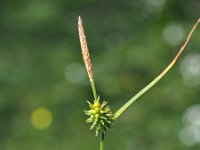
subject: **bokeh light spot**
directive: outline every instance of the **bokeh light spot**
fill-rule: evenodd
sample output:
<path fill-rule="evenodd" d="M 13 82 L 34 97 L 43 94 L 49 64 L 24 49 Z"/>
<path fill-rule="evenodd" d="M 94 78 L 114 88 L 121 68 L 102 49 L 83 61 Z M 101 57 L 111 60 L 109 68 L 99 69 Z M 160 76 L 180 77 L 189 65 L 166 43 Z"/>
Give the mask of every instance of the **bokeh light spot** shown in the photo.
<path fill-rule="evenodd" d="M 183 118 L 184 119 L 184 123 L 187 124 L 191 125 L 190 124 L 199 126 L 200 128 L 200 105 L 195 105 L 190 107 L 186 110 L 186 111 Z"/>
<path fill-rule="evenodd" d="M 66 80 L 72 83 L 78 83 L 82 81 L 83 81 L 83 80 L 85 76 L 85 70 L 84 66 L 78 63 L 72 63 L 68 65 L 65 70 L 65 76 Z"/>
<path fill-rule="evenodd" d="M 145 0 L 145 8 L 148 13 L 158 13 L 163 10 L 164 6 L 165 6 L 166 0 Z"/>
<path fill-rule="evenodd" d="M 187 84 L 191 86 L 196 86 L 200 84 L 200 64 L 199 66 L 200 62 L 200 54 L 190 54 L 185 57 L 181 63 L 180 67 L 180 71 L 182 75 L 184 80 L 186 83 Z"/>
<path fill-rule="evenodd" d="M 184 128 L 180 130 L 179 136 L 180 140 L 184 145 L 191 146 L 195 145 L 200 143 L 200 105 L 196 105 L 189 107 L 186 111 L 183 116 L 183 121 L 185 125 L 185 127 Z"/>
<path fill-rule="evenodd" d="M 180 43 L 183 39 L 185 34 L 183 26 L 178 23 L 172 23 L 168 24 L 164 29 L 163 32 L 163 38 L 165 42 L 172 46 L 174 46 L 180 44 Z"/>
<path fill-rule="evenodd" d="M 52 123 L 53 119 L 52 114 L 47 108 L 43 107 L 40 107 L 36 109 L 32 112 L 31 117 L 31 122 L 34 127 L 38 129 L 45 129 L 49 127 Z"/>

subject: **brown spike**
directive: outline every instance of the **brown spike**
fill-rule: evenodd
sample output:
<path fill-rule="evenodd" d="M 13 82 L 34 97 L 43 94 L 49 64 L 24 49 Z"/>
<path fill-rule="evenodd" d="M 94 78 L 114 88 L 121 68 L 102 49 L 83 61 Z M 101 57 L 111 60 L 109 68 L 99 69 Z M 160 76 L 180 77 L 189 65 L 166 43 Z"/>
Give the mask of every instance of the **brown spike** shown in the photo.
<path fill-rule="evenodd" d="M 81 17 L 79 15 L 78 22 L 78 27 L 79 35 L 80 43 L 82 51 L 83 59 L 85 64 L 86 70 L 87 70 L 90 81 L 93 81 L 93 77 L 92 66 L 90 58 L 89 51 L 87 45 L 86 37 L 85 35 L 83 26 Z"/>

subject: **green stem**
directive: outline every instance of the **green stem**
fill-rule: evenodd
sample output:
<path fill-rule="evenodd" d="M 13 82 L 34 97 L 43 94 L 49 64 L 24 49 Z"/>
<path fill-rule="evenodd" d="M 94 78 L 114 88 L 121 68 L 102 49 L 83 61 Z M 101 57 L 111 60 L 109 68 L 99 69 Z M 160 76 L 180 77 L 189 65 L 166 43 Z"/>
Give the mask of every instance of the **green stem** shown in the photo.
<path fill-rule="evenodd" d="M 97 94 L 95 86 L 95 84 L 94 80 L 92 80 L 90 81 L 91 85 L 93 94 L 95 100 L 97 100 Z"/>
<path fill-rule="evenodd" d="M 100 142 L 100 150 L 104 150 L 104 142 L 103 144 L 104 140 L 104 133 L 102 131 Z"/>
<path fill-rule="evenodd" d="M 115 119 L 121 115 L 129 106 L 141 96 L 154 86 L 159 80 L 163 78 L 168 71 L 172 68 L 183 51 L 188 43 L 193 33 L 200 22 L 200 18 L 199 18 L 188 35 L 186 40 L 183 45 L 180 49 L 177 54 L 168 66 L 162 71 L 160 75 L 159 75 L 151 82 L 145 87 L 134 96 L 120 108 L 117 111 L 114 115 L 114 119 Z"/>

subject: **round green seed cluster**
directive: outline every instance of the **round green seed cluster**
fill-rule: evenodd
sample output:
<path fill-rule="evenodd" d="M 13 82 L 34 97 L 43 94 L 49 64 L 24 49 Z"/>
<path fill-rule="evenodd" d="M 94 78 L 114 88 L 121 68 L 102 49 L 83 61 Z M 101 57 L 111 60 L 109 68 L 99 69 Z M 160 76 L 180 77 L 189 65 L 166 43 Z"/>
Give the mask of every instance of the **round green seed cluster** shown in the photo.
<path fill-rule="evenodd" d="M 87 101 L 89 105 L 90 109 L 85 111 L 85 114 L 89 116 L 89 117 L 86 121 L 87 123 L 91 123 L 92 124 L 90 128 L 92 131 L 92 129 L 96 129 L 96 136 L 97 136 L 99 132 L 103 132 L 105 134 L 107 130 L 107 129 L 111 128 L 111 126 L 114 120 L 113 119 L 113 115 L 110 109 L 110 108 L 105 101 L 101 104 L 99 101 L 99 97 L 98 100 L 94 100 L 94 102 L 92 103 L 88 101 Z"/>

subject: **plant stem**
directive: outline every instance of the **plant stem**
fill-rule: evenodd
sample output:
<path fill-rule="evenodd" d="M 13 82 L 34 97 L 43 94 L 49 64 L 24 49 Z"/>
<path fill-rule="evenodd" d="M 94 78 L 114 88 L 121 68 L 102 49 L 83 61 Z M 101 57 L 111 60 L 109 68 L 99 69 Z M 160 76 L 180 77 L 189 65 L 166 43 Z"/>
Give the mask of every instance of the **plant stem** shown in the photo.
<path fill-rule="evenodd" d="M 100 150 L 104 150 L 104 142 L 103 144 L 104 140 L 104 133 L 102 131 L 100 141 Z"/>
<path fill-rule="evenodd" d="M 154 86 L 160 79 L 162 79 L 165 74 L 172 68 L 183 51 L 188 43 L 193 33 L 197 27 L 200 22 L 200 18 L 199 18 L 188 35 L 186 40 L 180 49 L 177 54 L 168 66 L 162 71 L 160 75 L 159 75 L 151 82 L 145 87 L 134 96 L 119 109 L 117 111 L 114 115 L 114 119 L 115 119 L 121 115 L 129 106 L 141 96 Z"/>
<path fill-rule="evenodd" d="M 89 81 L 91 82 L 91 84 L 93 95 L 95 100 L 97 100 L 97 94 L 95 86 L 95 84 L 94 80 Z"/>

